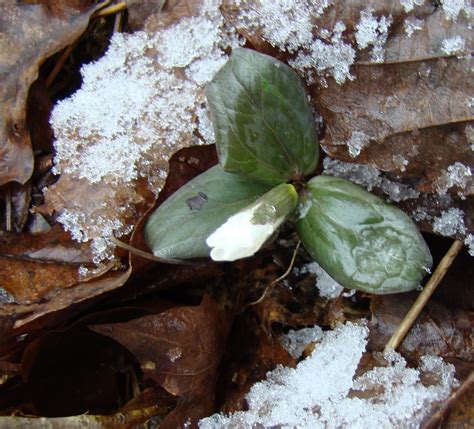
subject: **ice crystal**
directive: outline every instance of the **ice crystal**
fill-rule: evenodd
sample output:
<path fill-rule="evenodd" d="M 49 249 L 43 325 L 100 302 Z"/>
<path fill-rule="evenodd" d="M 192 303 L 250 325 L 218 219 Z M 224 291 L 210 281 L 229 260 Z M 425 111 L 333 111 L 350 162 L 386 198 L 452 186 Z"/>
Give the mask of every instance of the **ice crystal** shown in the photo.
<path fill-rule="evenodd" d="M 391 180 L 383 176 L 377 168 L 369 165 L 353 163 L 347 163 L 326 157 L 323 163 L 324 169 L 323 174 L 344 178 L 365 187 L 369 192 L 376 187 L 385 193 L 391 201 L 397 202 L 409 199 L 414 199 L 419 197 L 420 193 L 411 187 L 407 185 Z"/>
<path fill-rule="evenodd" d="M 324 334 L 321 328 L 317 326 L 309 328 L 305 328 L 297 330 L 291 330 L 287 333 L 278 339 L 288 352 L 296 359 L 300 358 L 307 346 L 313 343 L 318 343 L 323 339 Z"/>
<path fill-rule="evenodd" d="M 408 38 L 412 36 L 415 31 L 418 31 L 423 29 L 423 20 L 418 19 L 411 17 L 413 18 L 407 18 L 404 22 L 404 30 Z"/>
<path fill-rule="evenodd" d="M 433 231 L 434 231 L 444 236 L 453 236 L 457 234 L 465 234 L 466 230 L 464 220 L 464 212 L 457 208 L 451 208 L 447 210 L 442 212 L 440 216 L 435 218 L 433 222 Z"/>
<path fill-rule="evenodd" d="M 303 75 L 311 82 L 315 79 L 314 70 L 324 82 L 326 76 L 331 76 L 340 84 L 353 78 L 349 70 L 355 59 L 355 51 L 349 43 L 344 42 L 342 34 L 346 28 L 342 22 L 336 22 L 332 28 L 324 29 L 318 29 L 314 21 L 323 14 L 325 10 L 331 3 L 327 0 L 320 0 L 312 2 L 300 2 L 284 0 L 271 1 L 265 0 L 254 2 L 236 0 L 232 1 L 239 10 L 236 17 L 238 25 L 258 35 L 269 44 L 282 50 L 296 55 L 294 59 L 290 60 L 289 64 Z M 315 33 L 317 28 L 319 37 Z"/>
<path fill-rule="evenodd" d="M 15 298 L 5 289 L 1 287 L 0 288 L 0 304 L 11 304 L 15 303 Z"/>
<path fill-rule="evenodd" d="M 459 162 L 455 162 L 455 163 L 448 166 L 447 170 L 440 175 L 436 182 L 436 186 L 438 193 L 443 194 L 447 192 L 449 188 L 456 187 L 460 188 L 460 192 L 458 193 L 461 198 L 465 198 L 465 193 L 469 194 L 472 190 L 472 173 L 471 168 Z"/>
<path fill-rule="evenodd" d="M 443 40 L 442 44 L 441 49 L 445 54 L 449 55 L 458 54 L 465 50 L 465 40 L 460 36 L 458 35 L 453 37 Z"/>
<path fill-rule="evenodd" d="M 465 12 L 468 18 L 472 15 L 472 7 L 470 4 L 470 0 L 441 0 L 441 5 L 445 13 L 447 19 L 455 21 L 458 17 L 459 14 L 463 11 Z"/>
<path fill-rule="evenodd" d="M 320 292 L 320 295 L 329 299 L 338 297 L 340 295 L 344 288 L 337 282 L 321 267 L 315 261 L 310 263 L 306 264 L 297 271 L 301 274 L 311 273 L 316 275 L 316 286 Z"/>
<path fill-rule="evenodd" d="M 358 156 L 364 147 L 365 147 L 369 144 L 369 140 L 365 133 L 357 131 L 353 131 L 351 137 L 351 139 L 346 142 L 350 156 L 354 158 Z"/>
<path fill-rule="evenodd" d="M 168 27 L 155 33 L 140 31 L 130 34 L 115 33 L 105 57 L 94 63 L 86 65 L 82 68 L 83 83 L 81 88 L 69 98 L 59 102 L 52 111 L 51 122 L 55 135 L 54 172 L 90 187 L 88 205 L 72 204 L 58 210 L 58 220 L 78 241 L 91 241 L 96 261 L 112 257 L 113 253 L 108 239 L 109 235 L 121 235 L 130 231 L 125 218 L 133 215 L 135 204 L 141 201 L 135 190 L 136 179 L 146 178 L 151 190 L 159 192 L 167 175 L 169 157 L 180 148 L 194 144 L 210 143 L 214 141 L 204 96 L 204 86 L 226 61 L 229 48 L 241 45 L 242 41 L 235 31 L 227 28 L 219 9 L 220 2 L 205 0 L 197 16 L 184 17 Z M 110 214 L 116 210 L 115 217 Z"/>
<path fill-rule="evenodd" d="M 348 322 L 332 331 L 324 332 L 321 341 L 310 356 L 293 368 L 280 367 L 267 374 L 267 379 L 254 385 L 247 396 L 249 410 L 232 414 L 228 416 L 217 414 L 199 421 L 199 428 L 206 429 L 228 427 L 294 428 L 381 427 L 387 428 L 416 427 L 430 411 L 432 404 L 446 399 L 457 382 L 454 377 L 454 366 L 444 363 L 441 358 L 428 356 L 422 358 L 418 369 L 408 368 L 404 359 L 394 351 L 386 356 L 386 366 L 375 367 L 359 376 L 354 375 L 367 343 L 368 328 Z M 309 335 L 307 330 L 302 337 Z"/>
<path fill-rule="evenodd" d="M 384 59 L 384 46 L 388 37 L 388 30 L 392 22 L 392 16 L 383 16 L 378 19 L 372 15 L 372 9 L 368 8 L 360 13 L 360 20 L 356 27 L 355 37 L 360 50 L 372 46 L 371 57 L 374 62 L 382 63 Z"/>
<path fill-rule="evenodd" d="M 467 125 L 465 128 L 464 132 L 468 143 L 472 151 L 474 151 L 474 126 L 470 125 Z M 474 107 L 474 104 L 473 106 L 470 107 Z"/>
<path fill-rule="evenodd" d="M 347 80 L 354 80 L 350 72 L 350 66 L 354 63 L 355 57 L 355 51 L 349 43 L 344 42 L 342 34 L 346 28 L 342 22 L 337 22 L 328 41 L 323 41 L 316 38 L 306 50 L 300 50 L 295 59 L 288 62 L 291 66 L 304 73 L 309 82 L 313 80 L 312 69 L 315 69 L 320 76 L 324 77 L 328 75 L 332 76 L 338 84 L 342 84 Z"/>
<path fill-rule="evenodd" d="M 471 256 L 474 256 L 474 235 L 472 234 L 468 234 L 465 239 L 464 242 L 464 244 L 468 247 L 468 251 Z"/>
<path fill-rule="evenodd" d="M 244 25 L 254 30 L 258 29 L 266 41 L 272 45 L 288 52 L 293 53 L 297 51 L 302 47 L 309 46 L 313 40 L 312 28 L 313 24 L 312 19 L 321 15 L 324 10 L 328 5 L 329 1 L 303 2 L 297 2 L 285 0 L 268 1 L 262 0 L 258 2 L 253 2 L 251 8 L 247 8 L 243 7 L 239 13 L 238 19 Z M 236 6 L 241 6 L 249 3 L 244 1 L 235 1 Z"/>
<path fill-rule="evenodd" d="M 404 9 L 405 12 L 408 13 L 412 11 L 415 7 L 415 5 L 417 6 L 421 6 L 424 2 L 424 0 L 400 0 L 400 3 Z"/>

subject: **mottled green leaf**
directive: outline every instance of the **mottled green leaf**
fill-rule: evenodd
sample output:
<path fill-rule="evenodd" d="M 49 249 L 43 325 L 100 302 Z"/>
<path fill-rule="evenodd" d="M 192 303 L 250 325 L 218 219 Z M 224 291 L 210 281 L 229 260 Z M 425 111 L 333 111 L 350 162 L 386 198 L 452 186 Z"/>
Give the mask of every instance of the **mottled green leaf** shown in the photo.
<path fill-rule="evenodd" d="M 246 177 L 225 172 L 220 166 L 215 166 L 192 180 L 182 187 L 153 212 L 147 221 L 144 231 L 145 239 L 155 255 L 160 257 L 182 259 L 209 256 L 210 250 L 206 243 L 207 237 L 226 221 L 228 217 L 236 213 L 253 202 L 264 193 L 269 190 L 269 186 L 254 181 Z"/>
<path fill-rule="evenodd" d="M 432 259 L 428 248 L 417 228 L 408 216 L 400 210 L 376 197 L 357 185 L 343 179 L 324 176 L 319 176 L 310 180 L 306 189 L 301 195 L 298 212 L 297 230 L 304 246 L 315 260 L 337 281 L 345 287 L 380 294 L 408 291 L 417 287 L 432 264 Z"/>
<path fill-rule="evenodd" d="M 226 171 L 245 175 L 260 181 L 276 185 L 312 172 L 317 164 L 319 151 L 315 122 L 305 89 L 296 73 L 283 63 L 269 56 L 247 49 L 236 49 L 228 61 L 220 70 L 209 84 L 206 93 L 210 108 L 215 131 L 219 161 Z"/>

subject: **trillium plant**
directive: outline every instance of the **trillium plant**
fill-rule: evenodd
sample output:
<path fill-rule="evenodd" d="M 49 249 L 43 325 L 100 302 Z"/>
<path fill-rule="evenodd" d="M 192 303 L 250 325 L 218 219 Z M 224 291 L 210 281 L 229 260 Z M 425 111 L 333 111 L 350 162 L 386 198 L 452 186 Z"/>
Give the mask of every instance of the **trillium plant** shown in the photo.
<path fill-rule="evenodd" d="M 347 180 L 326 176 L 317 176 L 308 180 L 318 164 L 319 150 L 315 121 L 304 86 L 294 71 L 282 62 L 252 50 L 242 48 L 236 50 L 208 85 L 206 93 L 215 132 L 219 164 L 191 180 L 168 199 L 149 218 L 145 227 L 145 238 L 155 256 L 168 259 L 184 259 L 209 256 L 216 261 L 232 261 L 253 255 L 275 237 L 280 226 L 287 221 L 292 221 L 302 243 L 313 259 L 344 287 L 379 294 L 401 292 L 416 288 L 433 263 L 430 252 L 418 229 L 405 213 Z"/>

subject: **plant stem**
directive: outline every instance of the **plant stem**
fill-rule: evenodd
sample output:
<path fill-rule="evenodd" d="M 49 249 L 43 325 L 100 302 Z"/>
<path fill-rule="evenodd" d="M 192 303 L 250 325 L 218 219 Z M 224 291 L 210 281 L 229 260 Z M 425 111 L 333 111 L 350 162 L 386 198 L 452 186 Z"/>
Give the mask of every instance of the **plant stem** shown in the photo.
<path fill-rule="evenodd" d="M 443 258 L 426 285 L 408 312 L 399 326 L 390 339 L 385 348 L 384 352 L 391 350 L 396 350 L 403 340 L 411 328 L 427 302 L 446 273 L 459 252 L 463 248 L 463 244 L 460 240 L 455 240 L 448 251 Z"/>
<path fill-rule="evenodd" d="M 255 301 L 249 303 L 245 305 L 244 309 L 241 311 L 243 311 L 250 306 L 253 306 L 258 304 L 262 302 L 264 299 L 267 293 L 270 288 L 284 279 L 289 275 L 293 267 L 299 248 L 301 244 L 301 240 L 300 242 L 299 240 L 293 252 L 291 260 L 288 268 L 283 275 L 272 281 L 265 289 L 263 293 L 260 297 L 260 298 Z"/>
<path fill-rule="evenodd" d="M 49 88 L 58 74 L 62 68 L 67 59 L 71 54 L 77 42 L 77 39 L 76 41 L 72 43 L 66 48 L 61 56 L 55 65 L 53 69 L 46 79 L 46 87 Z"/>
<path fill-rule="evenodd" d="M 93 16 L 93 18 L 99 18 L 122 12 L 126 9 L 127 9 L 127 5 L 126 2 L 122 2 L 103 8 L 96 12 Z"/>
<path fill-rule="evenodd" d="M 140 257 L 157 262 L 165 263 L 169 264 L 190 265 L 196 265 L 196 263 L 188 261 L 178 259 L 164 258 L 159 257 L 147 252 L 141 250 L 121 241 L 114 237 L 109 237 L 110 241 L 118 247 L 128 251 L 133 254 Z"/>

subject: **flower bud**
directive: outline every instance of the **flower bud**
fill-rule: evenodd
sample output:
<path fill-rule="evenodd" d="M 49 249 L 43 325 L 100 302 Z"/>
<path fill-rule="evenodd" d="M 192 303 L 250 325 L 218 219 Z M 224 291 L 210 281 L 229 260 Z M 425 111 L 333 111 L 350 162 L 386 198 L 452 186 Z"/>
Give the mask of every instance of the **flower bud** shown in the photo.
<path fill-rule="evenodd" d="M 295 208 L 298 200 L 298 195 L 293 185 L 289 184 L 281 184 L 266 193 L 252 204 L 231 216 L 207 238 L 206 243 L 211 248 L 210 257 L 216 261 L 232 261 L 254 255 L 274 233 L 292 212 Z"/>

